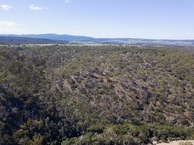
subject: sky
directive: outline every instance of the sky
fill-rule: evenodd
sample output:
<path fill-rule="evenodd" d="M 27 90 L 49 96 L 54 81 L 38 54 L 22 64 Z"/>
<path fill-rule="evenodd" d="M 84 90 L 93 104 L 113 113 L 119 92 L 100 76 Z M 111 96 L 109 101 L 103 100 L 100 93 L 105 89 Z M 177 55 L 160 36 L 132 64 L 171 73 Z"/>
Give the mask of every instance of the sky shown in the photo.
<path fill-rule="evenodd" d="M 98 38 L 141 38 L 164 39 L 194 39 L 194 0 L 0 0 L 0 34 L 43 34 L 48 33 L 63 34 L 87 36 Z"/>

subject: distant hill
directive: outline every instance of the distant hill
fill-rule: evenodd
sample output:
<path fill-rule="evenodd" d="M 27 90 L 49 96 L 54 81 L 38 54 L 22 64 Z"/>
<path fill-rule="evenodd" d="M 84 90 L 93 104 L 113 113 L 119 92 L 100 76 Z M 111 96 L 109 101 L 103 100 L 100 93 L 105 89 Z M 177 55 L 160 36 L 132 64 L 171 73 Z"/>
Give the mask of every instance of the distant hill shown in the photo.
<path fill-rule="evenodd" d="M 8 36 L 0 36 L 0 44 L 11 44 L 15 45 L 20 44 L 55 44 L 66 43 L 69 41 L 62 40 L 64 41 L 60 40 L 53 40 L 41 38 L 30 38 L 24 37 Z"/>
<path fill-rule="evenodd" d="M 68 41 L 94 41 L 95 39 L 95 38 L 83 36 L 65 35 L 67 34 L 60 35 L 56 34 L 31 34 L 15 35 L 10 34 L 6 35 L 7 34 L 3 35 L 0 36 L 8 36 L 19 37 L 32 38 L 45 39 L 56 40 L 60 40 L 65 41 L 63 40 Z"/>
<path fill-rule="evenodd" d="M 19 35 L 7 34 L 3 34 L 5 35 L 0 35 L 0 36 L 9 37 L 11 40 L 11 42 L 17 41 L 16 44 L 20 39 L 19 43 L 22 42 L 23 42 L 22 44 L 30 41 L 30 43 L 35 44 L 35 43 L 38 44 L 46 43 L 44 44 L 51 43 L 67 43 L 67 41 L 72 42 L 91 42 L 95 43 L 112 44 L 139 44 L 158 45 L 194 45 L 194 40 L 178 40 L 160 39 L 150 39 L 132 38 L 96 38 L 84 36 L 80 36 L 61 34 L 62 35 L 56 34 L 29 34 Z M 5 41 L 6 41 L 5 38 L 2 40 L 0 40 L 1 43 Z M 8 40 L 7 39 L 7 43 L 10 43 L 10 40 Z M 32 39 L 29 39 L 30 38 Z M 37 40 L 38 39 L 40 40 Z"/>
<path fill-rule="evenodd" d="M 194 40 L 179 40 L 161 39 L 152 39 L 134 38 L 96 38 L 84 36 L 69 35 L 65 34 L 60 34 L 62 35 L 56 34 L 28 34 L 24 35 L 20 35 L 18 36 L 33 38 L 49 39 L 54 40 L 64 40 L 72 42 L 87 42 L 104 43 L 121 43 L 134 44 L 138 43 L 153 44 L 187 44 L 194 45 Z"/>
<path fill-rule="evenodd" d="M 64 35 L 50 34 L 29 34 L 25 35 L 21 35 L 25 37 L 36 38 L 41 38 L 55 40 L 59 40 L 74 41 L 88 41 L 95 40 L 95 39 L 91 37 L 81 36 L 77 36 L 62 34 Z"/>
<path fill-rule="evenodd" d="M 58 40 L 53 40 L 41 38 L 32 38 L 22 37 L 6 36 L 0 36 L 0 44 L 11 44 L 15 45 L 20 44 L 57 44 L 68 43 L 68 41 L 62 40 L 64 41 Z"/>

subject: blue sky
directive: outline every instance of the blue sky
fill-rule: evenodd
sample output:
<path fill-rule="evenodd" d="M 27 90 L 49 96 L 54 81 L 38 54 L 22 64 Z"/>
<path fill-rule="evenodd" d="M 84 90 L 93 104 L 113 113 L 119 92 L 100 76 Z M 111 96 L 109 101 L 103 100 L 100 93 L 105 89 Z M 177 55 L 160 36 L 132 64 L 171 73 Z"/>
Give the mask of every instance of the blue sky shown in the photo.
<path fill-rule="evenodd" d="M 80 35 L 96 37 L 111 37 L 144 38 L 169 39 L 194 39 L 194 0 L 0 0 L 0 34 L 35 34 L 50 33 L 63 34 Z"/>

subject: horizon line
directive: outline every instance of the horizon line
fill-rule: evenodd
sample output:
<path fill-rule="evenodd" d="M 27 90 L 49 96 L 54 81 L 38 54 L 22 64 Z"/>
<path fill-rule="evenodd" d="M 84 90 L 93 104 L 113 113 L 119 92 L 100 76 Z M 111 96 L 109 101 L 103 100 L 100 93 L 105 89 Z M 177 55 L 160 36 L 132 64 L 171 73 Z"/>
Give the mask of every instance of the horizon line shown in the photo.
<path fill-rule="evenodd" d="M 19 34 L 9 33 L 5 34 L 7 33 L 1 34 L 0 32 L 0 36 L 9 36 L 14 35 L 18 36 L 27 35 L 57 35 L 61 36 L 65 35 L 69 36 L 82 37 L 88 37 L 96 39 L 139 39 L 143 40 L 141 39 L 152 40 L 174 40 L 179 41 L 190 40 L 194 40 L 194 38 L 189 38 L 187 39 L 183 38 L 185 39 L 171 38 L 153 38 L 137 37 L 98 37 L 83 35 L 68 34 L 62 33 L 64 34 L 54 33 L 33 33 Z"/>

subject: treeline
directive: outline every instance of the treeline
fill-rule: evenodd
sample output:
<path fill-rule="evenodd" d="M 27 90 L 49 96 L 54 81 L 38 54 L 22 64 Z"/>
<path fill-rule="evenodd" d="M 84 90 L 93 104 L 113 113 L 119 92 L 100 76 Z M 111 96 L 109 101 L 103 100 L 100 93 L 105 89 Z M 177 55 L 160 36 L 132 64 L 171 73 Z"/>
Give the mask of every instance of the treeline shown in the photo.
<path fill-rule="evenodd" d="M 4 145 L 11 144 L 21 145 L 62 144 L 103 144 L 107 145 L 118 144 L 142 145 L 151 143 L 153 140 L 160 141 L 179 139 L 194 139 L 194 130 L 193 126 L 194 118 L 194 53 L 189 50 L 183 50 L 163 48 L 144 48 L 106 45 L 102 46 L 64 46 L 60 45 L 44 46 L 31 46 L 23 45 L 11 46 L 0 46 L 0 144 Z"/>

